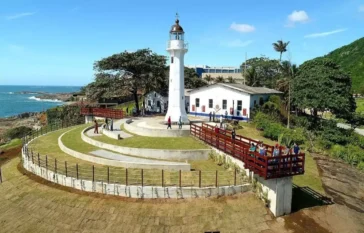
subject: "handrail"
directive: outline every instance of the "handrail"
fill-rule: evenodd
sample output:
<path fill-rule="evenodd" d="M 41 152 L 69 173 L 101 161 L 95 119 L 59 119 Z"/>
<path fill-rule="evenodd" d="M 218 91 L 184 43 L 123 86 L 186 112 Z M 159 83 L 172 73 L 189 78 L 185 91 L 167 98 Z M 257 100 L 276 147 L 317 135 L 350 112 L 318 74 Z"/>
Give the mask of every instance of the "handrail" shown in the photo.
<path fill-rule="evenodd" d="M 287 155 L 281 155 L 282 148 L 281 146 L 279 156 L 273 156 L 273 151 L 274 147 L 264 144 L 269 147 L 267 155 L 262 155 L 256 151 L 249 151 L 251 142 L 259 143 L 257 141 L 240 135 L 236 135 L 235 140 L 231 138 L 231 131 L 220 129 L 217 134 L 215 131 L 215 127 L 204 123 L 200 126 L 191 123 L 190 134 L 196 137 L 208 144 L 244 162 L 245 168 L 252 171 L 265 179 L 277 178 L 302 174 L 304 173 L 305 153 L 293 154 L 290 150 Z"/>
<path fill-rule="evenodd" d="M 125 114 L 122 110 L 105 108 L 98 108 L 88 107 L 85 107 L 81 108 L 81 115 L 88 115 L 100 117 L 104 117 L 116 119 L 123 119 L 125 115 Z"/>

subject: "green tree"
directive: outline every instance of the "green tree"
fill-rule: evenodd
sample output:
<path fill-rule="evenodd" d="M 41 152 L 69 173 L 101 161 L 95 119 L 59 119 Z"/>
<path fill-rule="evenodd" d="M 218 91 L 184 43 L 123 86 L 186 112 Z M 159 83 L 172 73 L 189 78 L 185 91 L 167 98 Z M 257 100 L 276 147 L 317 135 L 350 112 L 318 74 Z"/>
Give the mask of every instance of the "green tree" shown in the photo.
<path fill-rule="evenodd" d="M 185 88 L 192 89 L 198 88 L 203 86 L 207 85 L 207 82 L 198 76 L 198 75 L 195 70 L 191 68 L 185 67 L 184 69 L 185 87 Z"/>
<path fill-rule="evenodd" d="M 254 66 L 252 67 L 251 67 L 246 71 L 245 80 L 246 85 L 251 86 L 256 86 L 260 84 L 260 79 L 259 81 L 258 72 L 257 74 L 256 70 Z"/>
<path fill-rule="evenodd" d="M 313 109 L 313 114 L 316 119 L 318 111 L 328 110 L 340 118 L 349 119 L 356 108 L 355 101 L 351 92 L 351 80 L 350 76 L 341 70 L 337 64 L 330 60 L 325 58 L 316 58 L 302 64 L 299 68 L 293 83 L 293 96 L 295 105 L 301 109 Z"/>
<path fill-rule="evenodd" d="M 210 83 L 214 80 L 213 77 L 211 75 L 207 75 L 205 76 L 205 80 L 208 84 L 212 84 Z"/>
<path fill-rule="evenodd" d="M 224 83 L 225 81 L 225 79 L 221 76 L 217 76 L 214 80 L 215 83 Z"/>
<path fill-rule="evenodd" d="M 272 44 L 275 51 L 276 51 L 280 53 L 280 59 L 279 61 L 283 60 L 282 59 L 282 54 L 287 51 L 287 47 L 290 42 L 289 41 L 287 42 L 283 42 L 282 40 L 278 40 L 278 41 Z"/>
<path fill-rule="evenodd" d="M 235 79 L 231 76 L 230 76 L 227 78 L 227 82 L 230 83 L 236 83 Z"/>
<path fill-rule="evenodd" d="M 165 78 L 166 72 L 165 67 L 166 61 L 165 57 L 152 52 L 150 49 L 141 49 L 134 52 L 124 52 L 116 54 L 95 62 L 94 68 L 98 73 L 103 75 L 105 74 L 114 78 L 114 80 L 119 80 L 120 86 L 118 84 L 117 88 L 121 88 L 125 91 L 127 91 L 133 95 L 137 112 L 139 113 L 139 106 L 138 91 L 145 93 L 149 92 L 151 90 L 155 90 L 165 82 Z"/>
<path fill-rule="evenodd" d="M 264 56 L 261 57 L 257 57 L 249 59 L 246 62 L 242 63 L 241 67 L 243 74 L 243 76 L 247 76 L 250 69 L 250 72 L 253 66 L 256 74 L 254 81 L 255 79 L 255 85 L 253 86 L 265 86 L 269 88 L 275 88 L 276 84 L 276 82 L 281 76 L 280 66 L 280 62 L 277 60 L 273 60 L 268 58 Z"/>

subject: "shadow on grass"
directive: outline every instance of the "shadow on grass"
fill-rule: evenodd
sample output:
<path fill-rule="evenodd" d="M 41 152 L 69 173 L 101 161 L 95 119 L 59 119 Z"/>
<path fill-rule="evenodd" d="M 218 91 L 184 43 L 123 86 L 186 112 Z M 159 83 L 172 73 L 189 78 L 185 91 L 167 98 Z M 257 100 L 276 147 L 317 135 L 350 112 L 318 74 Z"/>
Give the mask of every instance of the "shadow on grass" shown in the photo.
<path fill-rule="evenodd" d="M 293 188 L 292 193 L 293 191 L 292 202 L 292 212 L 296 212 L 302 209 L 307 208 L 318 206 L 329 205 L 334 204 L 334 203 L 331 199 L 331 198 L 325 196 L 306 186 L 307 187 L 300 187 L 296 185 L 293 184 Z"/>

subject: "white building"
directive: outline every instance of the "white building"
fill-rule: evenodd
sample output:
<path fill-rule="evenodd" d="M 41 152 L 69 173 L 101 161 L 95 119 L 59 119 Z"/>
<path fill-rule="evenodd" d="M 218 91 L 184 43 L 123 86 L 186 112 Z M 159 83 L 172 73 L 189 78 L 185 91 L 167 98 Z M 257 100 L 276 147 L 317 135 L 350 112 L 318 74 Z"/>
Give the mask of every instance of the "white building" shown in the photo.
<path fill-rule="evenodd" d="M 206 86 L 190 91 L 190 114 L 197 116 L 204 116 L 208 117 L 210 113 L 219 116 L 221 115 L 226 116 L 231 119 L 244 120 L 248 120 L 250 117 L 250 113 L 255 105 L 260 105 L 267 101 L 270 95 L 281 94 L 282 92 L 267 88 L 261 87 L 252 87 L 241 84 L 217 83 L 212 85 Z"/>
<path fill-rule="evenodd" d="M 154 91 L 153 91 L 144 96 L 144 101 L 145 107 L 148 112 L 165 113 L 167 109 L 168 101 L 168 97 L 165 97 L 158 93 Z"/>
<path fill-rule="evenodd" d="M 165 117 L 166 122 L 170 116 L 172 122 L 178 122 L 181 116 L 182 121 L 186 123 L 189 122 L 186 111 L 184 91 L 184 55 L 188 52 L 187 45 L 184 41 L 184 33 L 183 29 L 179 24 L 178 17 L 175 22 L 170 31 L 170 39 L 167 45 L 167 50 L 170 55 L 170 62 L 169 85 L 168 108 L 167 113 Z"/>

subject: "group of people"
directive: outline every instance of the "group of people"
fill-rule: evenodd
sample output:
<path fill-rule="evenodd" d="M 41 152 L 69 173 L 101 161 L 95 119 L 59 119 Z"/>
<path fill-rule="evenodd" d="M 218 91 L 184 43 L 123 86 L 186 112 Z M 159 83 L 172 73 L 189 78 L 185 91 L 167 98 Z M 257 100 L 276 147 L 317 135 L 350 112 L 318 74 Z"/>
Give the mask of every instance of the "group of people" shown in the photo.
<path fill-rule="evenodd" d="M 109 130 L 112 131 L 113 131 L 113 121 L 112 117 L 110 120 L 107 118 L 105 118 L 105 123 L 104 128 Z M 98 128 L 99 126 L 97 121 L 95 118 L 94 123 L 94 133 L 97 134 L 98 134 Z"/>
<path fill-rule="evenodd" d="M 167 122 L 167 129 L 172 129 L 171 125 L 172 125 L 171 117 L 169 115 Z M 182 118 L 180 115 L 178 123 L 179 129 L 182 129 L 183 121 L 182 122 Z"/>
<path fill-rule="evenodd" d="M 275 157 L 282 155 L 287 155 L 293 152 L 294 155 L 298 155 L 300 151 L 300 148 L 295 142 L 292 149 L 289 146 L 285 147 L 282 151 L 281 149 L 279 145 L 280 144 L 276 144 L 273 149 L 272 156 Z M 251 143 L 249 150 L 251 152 L 259 152 L 259 154 L 263 156 L 267 156 L 267 148 L 263 143 L 261 140 L 258 144 Z"/>

